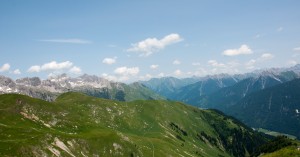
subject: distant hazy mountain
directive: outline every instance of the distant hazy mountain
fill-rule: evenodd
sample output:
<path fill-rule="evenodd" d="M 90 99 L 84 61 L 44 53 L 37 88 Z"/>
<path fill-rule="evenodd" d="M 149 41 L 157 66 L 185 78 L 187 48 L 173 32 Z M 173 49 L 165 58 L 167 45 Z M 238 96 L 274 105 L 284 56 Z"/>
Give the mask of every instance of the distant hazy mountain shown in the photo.
<path fill-rule="evenodd" d="M 87 75 L 87 74 L 74 78 L 69 77 L 65 74 L 64 74 L 43 80 L 37 77 L 17 79 L 16 81 L 4 76 L 0 76 L 0 93 L 18 93 L 27 95 L 36 98 L 40 98 L 48 101 L 52 101 L 59 95 L 66 92 L 71 91 L 75 91 L 84 93 L 92 96 L 123 101 L 128 101 L 142 99 L 165 99 L 154 92 L 141 84 L 137 83 L 132 84 L 128 85 L 123 83 L 109 81 L 103 78 L 98 77 L 93 75 Z"/>
<path fill-rule="evenodd" d="M 205 108 L 213 108 L 221 103 L 223 104 L 221 107 L 234 104 L 239 100 L 247 95 L 247 94 L 288 81 L 295 79 L 300 77 L 300 65 L 296 65 L 296 66 L 288 68 L 273 68 L 265 70 L 257 70 L 253 72 L 249 73 L 232 75 L 226 74 L 210 75 L 203 77 L 195 78 L 191 78 L 190 81 L 186 81 L 174 78 L 158 78 L 147 81 L 141 82 L 151 89 L 160 94 L 165 96 L 170 99 L 180 101 Z"/>
<path fill-rule="evenodd" d="M 298 139 L 300 139 L 300 79 L 296 79 L 291 81 L 284 83 L 252 93 L 248 95 L 237 103 L 229 108 L 226 112 L 231 115 L 234 116 L 242 121 L 252 127 L 259 128 L 264 128 L 275 131 L 282 132 L 297 136 Z"/>
<path fill-rule="evenodd" d="M 300 75 L 296 73 L 293 71 L 288 71 L 277 73 L 272 72 L 268 71 L 264 71 L 253 77 L 247 78 L 231 86 L 223 88 L 217 91 L 206 96 L 200 98 L 201 102 L 192 102 L 191 104 L 199 106 L 205 108 L 213 108 L 221 110 L 225 112 L 228 107 L 236 104 L 236 103 L 247 95 L 257 91 L 265 89 L 285 82 L 290 81 L 294 79 L 299 78 Z"/>
<path fill-rule="evenodd" d="M 279 84 L 295 79 L 300 77 L 300 65 L 296 65 L 296 66 L 288 68 L 272 68 L 264 70 L 257 70 L 253 72 L 244 74 L 233 75 L 223 74 L 215 75 L 211 75 L 204 77 L 196 77 L 184 79 L 180 79 L 172 77 L 156 78 L 141 82 L 143 84 L 157 93 L 166 97 L 169 99 L 181 101 L 190 104 L 204 108 L 214 108 L 222 110 L 226 109 L 229 106 L 233 105 L 250 93 L 254 92 Z"/>
<path fill-rule="evenodd" d="M 170 99 L 174 98 L 174 94 L 179 88 L 196 82 L 200 80 L 199 78 L 195 77 L 190 78 L 180 79 L 173 77 L 163 77 L 161 78 L 153 78 L 148 81 L 140 81 L 140 83 L 144 84 L 144 85 L 157 93 Z"/>
<path fill-rule="evenodd" d="M 12 94 L 6 94 L 0 95 L 0 156 L 85 156 L 155 156 L 177 156 L 228 157 L 232 156 L 239 157 L 243 157 L 252 154 L 259 146 L 267 141 L 264 137 L 236 120 L 213 110 L 203 110 L 177 102 L 164 101 L 160 100 L 143 100 L 128 102 L 123 102 L 91 97 L 78 93 L 66 93 L 61 95 L 53 102 L 48 102 L 22 95 Z"/>
<path fill-rule="evenodd" d="M 299 82 L 298 78 L 300 78 L 300 65 L 289 68 L 273 68 L 265 70 L 258 70 L 251 73 L 229 76 L 231 75 L 222 75 L 208 76 L 203 78 L 199 78 L 199 81 L 185 86 L 175 88 L 169 90 L 168 97 L 169 99 L 178 100 L 198 107 L 211 109 L 211 108 L 220 110 L 235 117 L 236 117 L 252 127 L 258 127 L 294 135 L 300 138 L 300 126 L 299 122 L 300 102 L 300 95 L 297 95 L 300 89 L 297 84 Z M 273 106 L 270 110 L 266 108 L 268 105 Z M 165 88 L 162 83 L 160 88 Z M 293 95 L 293 98 L 289 98 Z"/>
<path fill-rule="evenodd" d="M 223 75 L 208 76 L 203 78 L 199 81 L 195 83 L 176 89 L 171 98 L 172 99 L 181 101 L 186 103 L 195 105 L 200 103 L 202 98 L 203 97 L 219 90 L 222 88 L 234 85 L 238 82 L 240 78 L 239 77 L 222 74 Z"/>

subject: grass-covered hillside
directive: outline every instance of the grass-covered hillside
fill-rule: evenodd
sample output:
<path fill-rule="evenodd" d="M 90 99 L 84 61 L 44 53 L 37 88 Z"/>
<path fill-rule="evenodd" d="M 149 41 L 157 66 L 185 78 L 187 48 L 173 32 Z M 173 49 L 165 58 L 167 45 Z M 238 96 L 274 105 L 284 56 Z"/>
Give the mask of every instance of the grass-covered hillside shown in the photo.
<path fill-rule="evenodd" d="M 290 139 L 288 137 L 284 136 L 277 136 L 277 137 L 273 139 L 267 143 L 261 146 L 253 155 L 257 156 L 266 157 L 300 157 L 300 142 L 296 140 Z"/>
<path fill-rule="evenodd" d="M 0 95 L 0 156 L 116 156 L 200 156 L 216 157 L 227 156 L 247 156 L 252 153 L 255 149 L 266 141 L 261 136 L 237 121 L 213 110 L 201 110 L 191 106 L 176 102 L 153 100 L 143 101 L 123 102 L 103 99 L 92 97 L 77 93 L 66 93 L 57 98 L 55 102 L 49 102 L 21 95 L 13 94 L 8 94 Z"/>

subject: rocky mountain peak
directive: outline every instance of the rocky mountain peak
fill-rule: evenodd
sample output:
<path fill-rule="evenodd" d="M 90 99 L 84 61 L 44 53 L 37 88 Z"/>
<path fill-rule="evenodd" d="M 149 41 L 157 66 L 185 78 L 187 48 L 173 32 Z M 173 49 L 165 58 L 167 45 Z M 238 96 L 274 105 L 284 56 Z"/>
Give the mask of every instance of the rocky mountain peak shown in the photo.
<path fill-rule="evenodd" d="M 0 87 L 3 87 L 4 86 L 12 88 L 16 86 L 16 82 L 15 84 L 14 80 L 11 79 L 11 78 L 3 76 L 0 76 Z"/>
<path fill-rule="evenodd" d="M 25 78 L 18 79 L 17 78 L 16 83 L 20 85 L 31 86 L 37 86 L 41 85 L 42 82 L 40 78 L 38 77 L 33 77 L 31 78 L 27 77 Z"/>

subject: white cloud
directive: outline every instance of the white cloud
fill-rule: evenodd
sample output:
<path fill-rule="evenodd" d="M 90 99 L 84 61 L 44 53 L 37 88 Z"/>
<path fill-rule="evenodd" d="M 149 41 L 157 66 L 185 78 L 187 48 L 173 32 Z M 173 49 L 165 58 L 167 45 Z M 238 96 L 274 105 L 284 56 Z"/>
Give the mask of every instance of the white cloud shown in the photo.
<path fill-rule="evenodd" d="M 255 68 L 255 64 L 261 63 L 267 60 L 270 60 L 274 58 L 274 55 L 270 53 L 265 53 L 263 54 L 259 57 L 257 59 L 253 59 L 249 60 L 246 64 L 245 62 L 246 69 L 253 69 Z"/>
<path fill-rule="evenodd" d="M 253 66 L 256 62 L 256 60 L 254 59 L 252 59 L 246 63 L 246 65 L 251 66 Z"/>
<path fill-rule="evenodd" d="M 209 64 L 213 66 L 217 64 L 218 62 L 215 60 L 209 60 L 208 63 Z"/>
<path fill-rule="evenodd" d="M 119 82 L 123 82 L 126 81 L 136 79 L 138 78 L 137 75 L 139 72 L 139 68 L 137 67 L 133 67 L 129 68 L 125 66 L 123 67 L 119 67 L 114 70 L 115 75 L 113 75 L 105 73 L 102 74 L 102 77 L 108 80 Z"/>
<path fill-rule="evenodd" d="M 152 75 L 151 74 L 147 74 L 144 76 L 148 79 L 152 78 Z"/>
<path fill-rule="evenodd" d="M 274 58 L 274 55 L 273 55 L 269 53 L 265 53 L 261 55 L 260 59 L 264 60 L 268 60 Z"/>
<path fill-rule="evenodd" d="M 57 61 L 54 61 L 47 63 L 41 66 L 41 70 L 43 71 L 52 70 L 58 70 L 67 69 L 71 67 L 72 67 L 73 63 L 69 61 L 62 62 L 60 63 L 55 62 Z"/>
<path fill-rule="evenodd" d="M 72 38 L 70 39 L 46 39 L 40 40 L 38 41 L 47 42 L 59 43 L 63 43 L 78 44 L 88 44 L 92 43 L 91 41 L 82 39 Z"/>
<path fill-rule="evenodd" d="M 118 77 L 104 73 L 103 72 L 102 77 L 108 80 L 117 82 L 128 81 L 130 78 L 127 76 L 120 76 Z"/>
<path fill-rule="evenodd" d="M 214 67 L 225 67 L 225 64 L 223 63 L 219 63 L 215 60 L 210 60 L 209 59 L 208 64 Z"/>
<path fill-rule="evenodd" d="M 152 75 L 151 74 L 147 74 L 144 76 L 140 76 L 139 79 L 142 80 L 148 80 L 152 78 Z"/>
<path fill-rule="evenodd" d="M 236 61 L 229 61 L 231 62 L 227 62 L 227 66 L 230 68 L 232 68 L 240 66 L 240 63 Z"/>
<path fill-rule="evenodd" d="M 151 65 L 150 68 L 152 69 L 156 69 L 160 66 L 158 65 Z"/>
<path fill-rule="evenodd" d="M 36 72 L 40 72 L 41 71 L 41 67 L 37 65 L 33 65 L 35 66 L 31 66 L 28 70 L 28 72 L 32 72 L 30 73 Z"/>
<path fill-rule="evenodd" d="M 223 54 L 223 55 L 230 56 L 243 55 L 247 54 L 251 54 L 253 53 L 252 50 L 246 45 L 244 44 L 239 47 L 241 48 L 235 49 L 229 49 L 224 51 Z"/>
<path fill-rule="evenodd" d="M 108 80 L 113 81 L 118 81 L 117 77 L 110 75 L 109 75 L 105 73 L 103 73 L 102 76 L 103 77 Z"/>
<path fill-rule="evenodd" d="M 278 33 L 279 32 L 283 31 L 283 27 L 278 27 L 280 28 L 277 28 Z"/>
<path fill-rule="evenodd" d="M 46 63 L 40 66 L 41 65 L 37 65 L 31 66 L 28 70 L 28 72 L 34 72 L 49 71 L 62 70 L 71 68 L 73 65 L 73 63 L 69 61 L 61 62 L 62 63 L 58 63 L 55 61 L 51 61 L 53 62 Z"/>
<path fill-rule="evenodd" d="M 207 70 L 208 69 L 200 68 L 196 70 L 193 75 L 198 76 L 204 76 L 209 74 Z"/>
<path fill-rule="evenodd" d="M 296 51 L 300 51 L 300 47 L 297 47 L 292 50 Z"/>
<path fill-rule="evenodd" d="M 287 62 L 287 66 L 294 66 L 298 64 L 298 62 L 294 60 L 290 60 L 288 61 Z"/>
<path fill-rule="evenodd" d="M 246 69 L 254 69 L 255 68 L 254 64 L 258 61 L 254 60 L 256 59 L 252 59 L 245 64 L 246 65 Z"/>
<path fill-rule="evenodd" d="M 208 64 L 210 67 L 210 69 L 206 69 L 200 68 L 194 75 L 203 76 L 203 74 L 210 74 L 208 75 L 214 74 L 225 73 L 232 74 L 237 73 L 239 72 L 238 68 L 240 67 L 240 63 L 236 61 L 230 61 L 226 63 L 222 63 L 215 60 L 210 60 L 209 59 Z"/>
<path fill-rule="evenodd" d="M 182 71 L 178 69 L 174 71 L 174 73 L 177 77 L 178 76 L 182 75 Z"/>
<path fill-rule="evenodd" d="M 12 73 L 16 75 L 22 74 L 21 73 L 21 71 L 19 69 L 15 69 Z"/>
<path fill-rule="evenodd" d="M 82 69 L 76 66 L 73 67 L 68 71 L 74 74 L 81 74 L 82 71 L 80 70 Z"/>
<path fill-rule="evenodd" d="M 148 38 L 144 40 L 137 43 L 132 44 L 132 47 L 126 50 L 129 52 L 139 52 L 141 53 L 140 56 L 148 56 L 152 54 L 154 52 L 156 52 L 165 48 L 166 46 L 179 42 L 183 40 L 180 36 L 181 35 L 177 34 L 173 33 L 174 34 L 170 34 L 161 39 L 153 38 Z"/>
<path fill-rule="evenodd" d="M 166 75 L 164 73 L 160 73 L 159 72 L 158 77 L 164 77 Z"/>
<path fill-rule="evenodd" d="M 139 72 L 139 68 L 137 67 L 127 68 L 125 65 L 124 67 L 120 67 L 115 69 L 114 72 L 115 73 L 119 75 L 124 75 L 126 76 L 131 75 L 133 76 L 138 74 Z"/>
<path fill-rule="evenodd" d="M 178 60 L 174 60 L 173 63 L 175 65 L 180 65 L 182 63 Z"/>
<path fill-rule="evenodd" d="M 116 57 L 112 58 L 104 58 L 102 62 L 102 63 L 110 65 L 116 63 Z"/>
<path fill-rule="evenodd" d="M 9 70 L 10 68 L 10 64 L 6 63 L 4 65 L 3 64 L 1 68 L 0 66 L 0 72 L 4 72 Z"/>

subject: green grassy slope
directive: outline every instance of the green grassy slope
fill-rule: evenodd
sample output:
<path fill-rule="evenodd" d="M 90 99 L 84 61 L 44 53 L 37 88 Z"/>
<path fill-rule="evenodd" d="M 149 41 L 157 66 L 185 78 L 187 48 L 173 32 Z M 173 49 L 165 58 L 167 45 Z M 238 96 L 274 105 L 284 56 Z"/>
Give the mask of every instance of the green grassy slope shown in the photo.
<path fill-rule="evenodd" d="M 300 143 L 299 141 L 290 139 L 285 136 L 277 136 L 277 137 L 267 143 L 263 145 L 254 153 L 256 156 L 267 157 L 300 157 Z"/>
<path fill-rule="evenodd" d="M 56 101 L 51 103 L 21 95 L 13 94 L 8 94 L 0 95 L 0 156 L 114 156 L 242 156 L 249 155 L 259 144 L 266 142 L 262 137 L 233 119 L 212 110 L 202 110 L 176 102 L 154 100 L 144 101 L 123 102 L 96 98 L 77 93 L 67 93 L 58 97 Z"/>
<path fill-rule="evenodd" d="M 300 150 L 298 150 L 298 147 L 294 146 L 288 146 L 290 147 L 286 147 L 274 152 L 270 153 L 268 153 L 261 156 L 263 157 L 300 157 Z"/>

